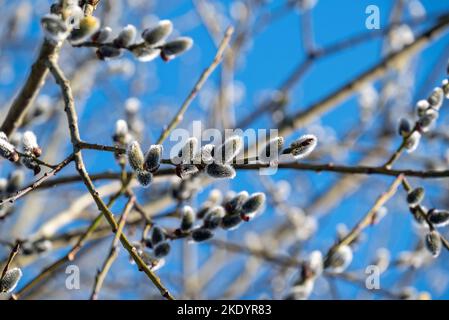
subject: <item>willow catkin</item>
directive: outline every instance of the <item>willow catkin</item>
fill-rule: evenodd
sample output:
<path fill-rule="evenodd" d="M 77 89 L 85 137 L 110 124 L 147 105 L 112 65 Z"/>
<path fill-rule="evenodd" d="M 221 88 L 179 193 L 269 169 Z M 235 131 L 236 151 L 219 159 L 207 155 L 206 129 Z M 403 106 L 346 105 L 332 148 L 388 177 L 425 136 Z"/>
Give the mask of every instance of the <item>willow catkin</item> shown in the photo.
<path fill-rule="evenodd" d="M 13 291 L 17 285 L 19 281 L 22 276 L 22 271 L 18 268 L 8 269 L 7 271 L 3 277 L 0 282 L 0 292 L 9 293 Z"/>
<path fill-rule="evenodd" d="M 442 246 L 441 239 L 439 234 L 437 231 L 433 230 L 426 235 L 425 240 L 426 247 L 432 255 L 434 258 L 438 257 L 441 252 Z"/>
<path fill-rule="evenodd" d="M 150 28 L 146 29 L 142 32 L 142 37 L 148 46 L 155 46 L 162 43 L 172 32 L 173 30 L 173 25 L 171 21 L 169 20 L 162 20 L 158 22 L 158 23 L 154 28 Z"/>
<path fill-rule="evenodd" d="M 317 144 L 317 140 L 316 136 L 309 134 L 307 134 L 302 136 L 298 139 L 292 143 L 290 144 L 289 148 L 286 149 L 282 152 L 285 154 L 289 153 L 290 154 L 296 159 L 301 159 L 307 157 L 315 148 Z"/>
<path fill-rule="evenodd" d="M 182 217 L 180 227 L 180 228 L 182 231 L 186 231 L 190 230 L 193 226 L 195 219 L 195 213 L 192 207 L 187 205 L 182 208 L 182 213 L 181 211 Z"/>
<path fill-rule="evenodd" d="M 214 234 L 213 233 L 210 229 L 204 228 L 198 228 L 193 230 L 191 235 L 193 240 L 196 242 L 200 242 L 208 240 L 213 237 Z"/>
<path fill-rule="evenodd" d="M 141 149 L 140 145 L 137 141 L 133 141 L 129 146 L 127 150 L 128 161 L 130 165 L 133 170 L 141 170 L 143 169 L 144 161 L 144 156 Z"/>
<path fill-rule="evenodd" d="M 427 216 L 428 220 L 435 226 L 437 227 L 441 227 L 445 226 L 449 224 L 449 211 L 443 210 L 432 209 L 428 211 Z"/>
<path fill-rule="evenodd" d="M 137 28 L 133 25 L 129 24 L 123 28 L 120 32 L 118 36 L 113 41 L 114 45 L 120 48 L 125 48 L 133 44 L 135 41 L 137 33 Z"/>
<path fill-rule="evenodd" d="M 235 169 L 232 166 L 228 165 L 220 164 L 216 163 L 212 163 L 206 166 L 206 171 L 209 176 L 213 178 L 220 179 L 224 179 L 226 178 L 233 179 L 236 175 Z"/>

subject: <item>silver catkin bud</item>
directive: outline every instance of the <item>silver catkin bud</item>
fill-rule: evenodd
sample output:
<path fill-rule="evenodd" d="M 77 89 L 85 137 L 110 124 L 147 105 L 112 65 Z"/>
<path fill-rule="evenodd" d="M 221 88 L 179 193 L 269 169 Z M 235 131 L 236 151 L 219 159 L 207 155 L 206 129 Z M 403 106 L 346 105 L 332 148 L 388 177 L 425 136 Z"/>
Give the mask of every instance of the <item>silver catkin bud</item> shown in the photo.
<path fill-rule="evenodd" d="M 289 153 L 296 159 L 299 159 L 307 157 L 315 148 L 317 144 L 317 140 L 316 136 L 309 134 L 301 136 L 298 140 L 297 140 L 292 143 L 291 143 L 290 147 L 284 150 L 283 152 L 284 154 Z"/>
<path fill-rule="evenodd" d="M 426 224 L 425 218 L 422 213 L 423 212 L 427 211 L 420 205 L 416 205 L 418 206 L 410 206 L 409 209 L 415 221 L 418 225 L 422 225 Z"/>
<path fill-rule="evenodd" d="M 261 209 L 265 203 L 266 199 L 265 193 L 259 192 L 251 195 L 243 204 L 241 210 L 241 212 L 245 215 L 254 213 Z"/>
<path fill-rule="evenodd" d="M 421 132 L 425 132 L 429 131 L 429 130 L 434 122 L 435 122 L 439 115 L 438 111 L 432 108 L 431 108 L 426 111 L 426 112 L 417 122 L 417 129 Z"/>
<path fill-rule="evenodd" d="M 190 230 L 193 226 L 195 219 L 195 213 L 192 207 L 188 206 L 184 206 L 182 210 L 182 218 L 180 228 L 182 231 L 186 231 Z"/>
<path fill-rule="evenodd" d="M 282 150 L 284 145 L 284 138 L 282 137 L 276 137 L 268 142 L 259 155 L 259 161 L 263 163 L 269 163 L 270 161 L 277 160 L 278 156 Z"/>
<path fill-rule="evenodd" d="M 405 137 L 410 134 L 410 133 L 412 129 L 410 122 L 406 119 L 405 118 L 401 118 L 399 122 L 398 129 L 398 133 L 403 137 Z"/>
<path fill-rule="evenodd" d="M 425 191 L 424 188 L 420 187 L 418 187 L 409 192 L 407 196 L 407 202 L 408 202 L 410 206 L 415 206 L 419 204 L 423 200 L 425 195 Z"/>
<path fill-rule="evenodd" d="M 153 246 L 165 240 L 165 234 L 163 230 L 159 227 L 158 226 L 154 226 L 152 230 L 151 237 L 151 242 Z"/>
<path fill-rule="evenodd" d="M 432 108 L 436 109 L 436 110 L 440 109 L 443 103 L 444 99 L 444 92 L 442 88 L 438 87 L 436 87 L 431 94 L 427 100 Z"/>
<path fill-rule="evenodd" d="M 200 242 L 208 240 L 213 237 L 213 233 L 211 230 L 204 228 L 197 228 L 199 229 L 194 229 L 192 232 L 192 239 L 196 242 Z"/>
<path fill-rule="evenodd" d="M 124 27 L 117 37 L 113 42 L 115 46 L 122 48 L 125 48 L 133 44 L 136 38 L 137 32 L 137 31 L 134 25 L 129 24 L 125 27 Z"/>
<path fill-rule="evenodd" d="M 149 62 L 155 59 L 160 55 L 161 51 L 160 49 L 156 48 L 148 47 L 144 45 L 140 45 L 133 47 L 131 50 L 132 54 L 136 57 L 136 59 L 142 62 Z"/>
<path fill-rule="evenodd" d="M 0 292 L 9 293 L 13 291 L 17 285 L 19 281 L 22 276 L 22 271 L 18 268 L 14 268 L 7 271 L 2 279 L 1 278 L 0 285 Z"/>
<path fill-rule="evenodd" d="M 212 162 L 213 162 L 213 156 L 215 148 L 215 146 L 211 144 L 207 144 L 202 147 L 200 152 L 201 158 L 201 162 L 208 164 Z"/>
<path fill-rule="evenodd" d="M 133 170 L 141 170 L 143 169 L 144 161 L 144 156 L 141 149 L 140 144 L 136 141 L 132 141 L 134 142 L 131 142 L 127 150 L 128 161 Z"/>
<path fill-rule="evenodd" d="M 235 157 L 240 153 L 243 148 L 243 139 L 239 136 L 235 135 L 225 140 L 225 142 L 219 146 L 214 149 L 214 158 L 216 163 L 224 164 L 232 162 Z"/>
<path fill-rule="evenodd" d="M 159 168 L 162 157 L 163 147 L 163 146 L 159 144 L 157 145 L 151 145 L 145 156 L 144 161 L 143 168 L 148 171 L 153 172 L 157 170 Z"/>
<path fill-rule="evenodd" d="M 181 37 L 177 39 L 176 39 L 165 44 L 162 47 L 161 57 L 166 61 L 170 60 L 179 55 L 189 50 L 193 45 L 193 41 L 191 38 L 187 37 Z"/>
<path fill-rule="evenodd" d="M 186 143 L 181 149 L 178 154 L 179 159 L 181 163 L 187 163 L 191 164 L 192 163 L 198 148 L 198 140 L 194 137 L 190 137 L 187 141 Z"/>
<path fill-rule="evenodd" d="M 97 57 L 101 60 L 111 59 L 116 58 L 121 56 L 122 52 L 122 50 L 113 46 L 109 45 L 106 45 L 99 47 L 96 52 Z"/>
<path fill-rule="evenodd" d="M 206 170 L 207 174 L 211 177 L 217 179 L 227 178 L 232 179 L 236 176 L 236 174 L 235 170 L 232 166 L 228 165 L 219 164 L 215 163 L 210 163 L 212 164 L 207 165 Z"/>
<path fill-rule="evenodd" d="M 153 250 L 154 254 L 155 257 L 159 259 L 164 257 L 168 255 L 170 251 L 171 247 L 168 241 L 163 241 L 154 246 Z"/>
<path fill-rule="evenodd" d="M 221 220 L 221 226 L 223 229 L 227 229 L 227 230 L 236 228 L 242 221 L 241 216 L 237 214 L 238 215 L 228 215 L 224 216 Z"/>
<path fill-rule="evenodd" d="M 416 105 L 416 112 L 418 117 L 422 117 L 430 107 L 430 103 L 426 100 L 419 100 Z"/>
<path fill-rule="evenodd" d="M 346 245 L 342 245 L 325 260 L 324 267 L 330 271 L 334 273 L 340 273 L 346 270 L 351 263 L 353 258 L 352 248 Z"/>
<path fill-rule="evenodd" d="M 221 206 L 217 206 L 212 208 L 205 214 L 204 220 L 203 227 L 209 229 L 215 229 L 220 225 L 222 218 L 226 215 L 224 210 Z"/>
<path fill-rule="evenodd" d="M 100 22 L 99 19 L 93 16 L 89 15 L 82 18 L 79 23 L 78 28 L 74 28 L 71 32 L 69 38 L 69 39 L 73 44 L 77 44 L 81 43 L 89 38 L 97 32 L 100 26 Z"/>
<path fill-rule="evenodd" d="M 104 27 L 102 28 L 92 35 L 91 39 L 93 42 L 102 43 L 106 42 L 109 38 L 112 33 L 112 29 L 109 27 Z"/>
<path fill-rule="evenodd" d="M 23 165 L 27 168 L 31 170 L 33 170 L 34 174 L 35 175 L 39 174 L 41 171 L 40 165 L 31 157 L 27 156 L 23 157 L 22 157 L 21 161 Z"/>
<path fill-rule="evenodd" d="M 16 162 L 19 160 L 19 156 L 15 149 L 14 145 L 12 145 L 7 139 L 5 135 L 5 138 L 0 139 L 0 157 L 6 158 L 7 159 L 12 162 Z"/>
<path fill-rule="evenodd" d="M 205 215 L 210 209 L 214 204 L 209 202 L 210 201 L 206 201 L 206 202 L 202 204 L 202 205 L 199 209 L 196 214 L 196 218 L 199 219 L 203 219 Z"/>
<path fill-rule="evenodd" d="M 139 169 L 137 169 L 136 172 L 136 176 L 137 180 L 142 187 L 148 187 L 151 183 L 153 179 L 153 174 L 150 172 L 145 170 Z"/>
<path fill-rule="evenodd" d="M 122 119 L 120 119 L 116 121 L 115 128 L 114 137 L 114 141 L 123 144 L 125 144 L 128 136 L 129 136 L 129 131 L 128 126 L 126 121 Z"/>
<path fill-rule="evenodd" d="M 173 29 L 173 25 L 171 21 L 169 20 L 160 20 L 156 27 L 147 29 L 142 32 L 142 37 L 147 44 L 151 46 L 156 46 L 160 44 L 172 33 Z"/>
<path fill-rule="evenodd" d="M 228 215 L 239 215 L 242 209 L 242 207 L 244 203 L 249 197 L 249 195 L 247 191 L 244 191 L 240 192 L 229 200 L 227 201 L 223 204 L 226 211 Z"/>
<path fill-rule="evenodd" d="M 442 82 L 442 88 L 446 99 L 449 99 L 449 79 L 444 79 Z"/>
<path fill-rule="evenodd" d="M 407 139 L 405 145 L 405 147 L 407 152 L 410 153 L 414 152 L 417 148 L 419 144 L 421 137 L 421 133 L 417 131 L 414 131 Z"/>
<path fill-rule="evenodd" d="M 39 157 L 42 153 L 41 149 L 38 144 L 37 141 L 36 135 L 31 131 L 26 131 L 22 136 L 22 143 L 25 153 L 29 153 L 35 155 L 33 156 Z"/>
<path fill-rule="evenodd" d="M 426 247 L 432 255 L 434 258 L 438 257 L 441 252 L 442 246 L 441 239 L 439 234 L 437 231 L 433 230 L 426 235 L 425 240 Z"/>
<path fill-rule="evenodd" d="M 433 225 L 437 227 L 441 227 L 445 226 L 449 224 L 449 211 L 433 209 L 432 209 L 428 211 L 427 215 L 428 219 Z"/>

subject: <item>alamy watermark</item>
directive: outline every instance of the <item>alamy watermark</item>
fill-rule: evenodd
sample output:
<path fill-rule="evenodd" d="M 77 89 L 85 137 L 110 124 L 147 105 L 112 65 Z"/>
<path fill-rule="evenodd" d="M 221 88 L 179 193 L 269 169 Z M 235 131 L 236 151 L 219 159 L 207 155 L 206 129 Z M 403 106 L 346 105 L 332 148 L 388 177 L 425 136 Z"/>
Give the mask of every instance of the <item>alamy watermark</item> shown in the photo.
<path fill-rule="evenodd" d="M 71 290 L 79 290 L 80 288 L 80 271 L 78 266 L 73 264 L 67 266 L 65 271 L 66 277 L 65 283 L 66 289 Z"/>
<path fill-rule="evenodd" d="M 366 7 L 365 12 L 368 15 L 365 21 L 365 27 L 369 30 L 376 30 L 380 29 L 380 8 L 376 5 L 370 5 Z"/>

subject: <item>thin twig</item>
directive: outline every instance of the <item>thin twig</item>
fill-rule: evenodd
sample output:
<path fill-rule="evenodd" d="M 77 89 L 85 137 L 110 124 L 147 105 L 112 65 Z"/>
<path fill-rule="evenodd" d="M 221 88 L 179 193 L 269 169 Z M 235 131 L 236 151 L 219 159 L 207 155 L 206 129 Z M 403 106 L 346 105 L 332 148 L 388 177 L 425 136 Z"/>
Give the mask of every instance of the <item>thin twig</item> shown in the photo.
<path fill-rule="evenodd" d="M 340 247 L 346 245 L 350 245 L 363 231 L 366 228 L 372 224 L 376 215 L 379 210 L 390 198 L 394 196 L 404 177 L 403 175 L 399 175 L 393 182 L 386 192 L 385 192 L 378 198 L 373 206 L 357 224 L 353 228 L 345 237 L 331 247 L 328 252 L 325 259 L 328 260 L 331 256 L 337 252 Z"/>
<path fill-rule="evenodd" d="M 191 103 L 201 89 L 204 84 L 209 77 L 221 61 L 225 50 L 230 40 L 234 30 L 232 27 L 228 27 L 226 31 L 223 39 L 217 50 L 217 52 L 211 64 L 204 70 L 199 79 L 190 93 L 174 117 L 168 125 L 163 131 L 158 139 L 156 144 L 162 144 L 164 140 L 168 137 L 171 132 L 182 120 L 184 114 Z"/>
<path fill-rule="evenodd" d="M 118 225 L 114 238 L 112 242 L 110 251 L 107 257 L 104 262 L 102 267 L 97 274 L 91 297 L 92 300 L 97 300 L 100 291 L 103 283 L 106 277 L 108 272 L 118 255 L 118 248 L 121 234 L 126 223 L 127 216 L 132 209 L 134 205 L 135 201 L 135 197 L 131 196 L 125 207 L 123 212 L 119 220 Z"/>
<path fill-rule="evenodd" d="M 22 197 L 28 193 L 36 189 L 37 188 L 48 179 L 56 175 L 56 173 L 63 169 L 65 167 L 72 161 L 74 160 L 74 155 L 72 154 L 65 159 L 60 163 L 53 169 L 50 171 L 46 173 L 40 178 L 28 186 L 18 191 L 13 195 L 7 198 L 3 199 L 0 200 L 0 204 L 7 202 L 13 203 L 13 202 Z"/>

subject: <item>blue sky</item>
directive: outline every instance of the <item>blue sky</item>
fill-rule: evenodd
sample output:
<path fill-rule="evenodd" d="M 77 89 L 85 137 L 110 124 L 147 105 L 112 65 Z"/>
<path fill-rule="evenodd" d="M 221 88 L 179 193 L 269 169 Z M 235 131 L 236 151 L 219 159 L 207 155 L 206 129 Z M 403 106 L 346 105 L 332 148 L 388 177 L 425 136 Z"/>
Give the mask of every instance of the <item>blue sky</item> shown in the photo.
<path fill-rule="evenodd" d="M 145 15 L 154 14 L 161 18 L 180 22 L 179 32 L 195 40 L 194 48 L 183 56 L 168 63 L 158 60 L 149 64 L 135 63 L 136 73 L 132 78 L 120 76 L 109 76 L 93 84 L 91 94 L 78 103 L 83 138 L 88 141 L 109 144 L 115 121 L 124 115 L 123 105 L 128 97 L 135 96 L 143 102 L 141 112 L 146 124 L 143 144 L 148 145 L 156 140 L 161 130 L 188 94 L 202 71 L 211 62 L 216 50 L 206 29 L 196 20 L 187 19 L 192 10 L 191 1 L 183 0 L 160 1 L 148 12 L 125 8 L 118 25 L 134 24 L 139 26 Z M 244 88 L 244 97 L 235 107 L 237 116 L 247 115 L 253 110 L 263 92 L 278 87 L 296 65 L 306 57 L 301 43 L 300 22 L 297 12 L 293 11 L 275 22 L 254 37 L 234 76 L 235 81 Z M 382 59 L 382 41 L 378 38 L 318 61 L 291 93 L 288 111 L 293 112 L 306 107 L 330 93 Z M 324 47 L 351 36 L 371 32 L 365 28 L 365 8 L 372 3 L 379 7 L 381 16 L 381 29 L 386 27 L 394 1 L 340 0 L 342 1 L 320 0 L 313 13 L 315 43 L 319 47 Z M 389 208 L 389 214 L 382 225 L 366 232 L 366 241 L 357 249 L 351 270 L 362 268 L 370 261 L 376 248 L 383 246 L 388 247 L 394 257 L 401 251 L 412 248 L 417 238 L 411 230 L 411 219 L 407 212 L 402 190 Z M 336 224 L 345 222 L 350 228 L 366 212 L 389 183 L 392 178 L 370 177 L 365 186 L 345 199 L 321 219 L 319 232 L 303 246 L 306 251 L 317 249 L 324 251 L 334 242 Z M 37 16 L 43 12 L 35 8 L 33 20 L 21 44 L 31 47 L 26 50 L 12 50 L 2 43 L 0 54 L 1 60 L 12 62 L 13 76 L 0 84 L 0 102 L 7 105 L 23 81 L 36 54 L 35 50 L 42 38 Z M 292 171 L 279 173 L 272 179 L 289 181 L 295 191 L 287 201 L 293 205 L 304 206 L 339 178 L 334 174 L 314 174 Z M 352 97 L 330 112 L 317 122 L 294 133 L 293 138 L 306 132 L 319 123 L 335 135 L 336 142 L 350 128 L 359 123 L 359 110 L 356 99 Z M 435 42 L 412 62 L 416 64 L 416 87 L 426 94 L 445 77 L 445 65 L 441 69 L 434 83 L 428 83 L 429 71 L 440 61 L 449 40 L 447 33 Z M 282 218 L 270 206 L 257 221 L 228 234 L 229 240 L 239 242 L 248 231 L 264 232 Z M 176 294 L 181 288 L 179 280 L 181 269 L 181 244 L 176 244 L 166 266 L 160 272 L 161 277 Z M 204 297 L 216 297 L 223 286 L 241 272 L 241 266 L 248 257 L 240 256 L 228 267 L 220 271 Z M 260 182 L 249 172 L 241 172 L 231 183 L 221 183 L 214 186 L 224 189 L 261 191 Z M 110 279 L 116 279 L 125 268 L 124 275 L 133 285 L 146 286 L 144 277 L 128 266 L 126 255 L 123 251 L 114 268 Z M 89 153 L 86 158 L 90 172 L 117 170 L 110 154 Z M 263 284 L 272 274 L 271 265 L 266 265 L 260 271 L 259 280 L 240 298 L 249 299 L 258 298 L 271 291 Z M 449 290 L 437 290 L 425 270 L 421 270 L 413 284 L 419 289 L 431 292 L 434 298 L 449 299 Z M 200 104 L 201 96 L 193 102 L 181 125 L 185 127 L 194 120 L 205 120 L 208 107 Z M 421 1 L 429 15 L 448 12 L 449 5 L 442 0 Z M 365 297 L 356 286 L 337 281 L 336 285 L 341 296 L 347 298 Z M 381 119 L 375 121 L 371 130 L 359 140 L 360 146 L 369 147 L 375 142 L 373 133 L 385 124 Z M 426 181 L 429 202 L 439 204 L 441 188 Z M 381 282 L 386 287 L 396 284 L 401 275 L 396 270 L 386 274 Z M 90 49 L 67 48 L 64 59 L 78 59 L 80 52 L 87 55 Z M 448 267 L 448 254 L 444 253 L 430 270 L 440 271 Z M 268 117 L 262 117 L 252 124 L 252 128 L 270 128 L 274 126 Z M 36 127 L 36 133 L 49 137 L 53 127 L 44 122 Z M 130 290 L 112 294 L 111 298 L 138 298 L 130 285 Z M 206 243 L 199 246 L 200 262 L 210 255 L 211 248 Z M 355 151 L 338 161 L 347 164 L 355 163 L 360 156 Z M 136 82 L 137 75 L 144 76 L 143 89 L 138 93 L 131 88 Z M 205 90 L 217 86 L 218 72 L 206 83 Z M 443 152 L 447 146 L 426 145 L 423 150 Z M 42 92 L 52 94 L 57 90 L 49 80 Z M 196 205 L 206 198 L 209 189 L 205 189 L 198 197 Z M 40 267 L 29 267 L 24 279 L 38 271 Z M 1 9 L 10 10 L 13 4 L 0 1 Z M 268 6 L 274 10 L 284 2 L 275 0 Z M 415 29 L 417 34 L 431 24 L 431 20 Z M 2 162 L 0 172 L 5 175 L 11 169 Z M 92 279 L 92 269 L 83 273 L 87 282 Z M 233 1 L 218 1 L 225 9 Z M 443 111 L 440 122 L 444 124 L 448 113 Z M 107 240 L 101 247 L 104 253 L 110 244 Z M 330 298 L 315 293 L 311 298 Z M 84 291 L 74 296 L 80 298 L 86 295 Z M 56 257 L 52 255 L 43 260 L 48 262 Z M 410 112 L 413 108 L 411 104 L 403 112 Z M 413 166 L 413 161 L 408 161 L 404 166 Z M 69 151 L 69 144 L 60 157 Z M 119 210 L 123 203 L 118 203 L 115 209 Z M 425 97 L 413 97 L 413 102 Z M 75 190 L 82 190 L 82 185 L 77 185 Z M 67 169 L 64 174 L 69 174 L 73 169 Z M 128 54 L 123 59 L 133 59 Z M 106 66 L 111 63 L 98 61 Z M 144 294 L 151 291 L 143 288 Z M 392 146 L 400 143 L 399 138 Z"/>

